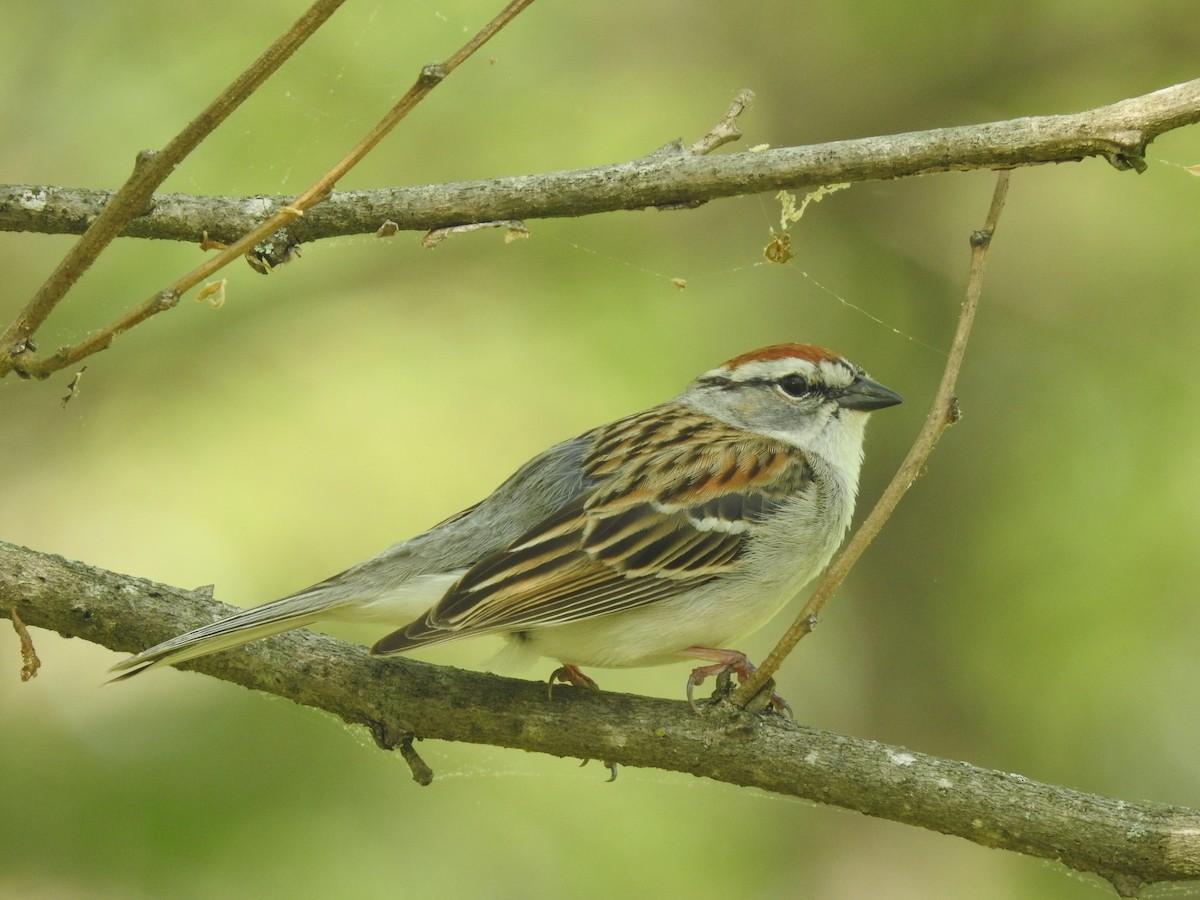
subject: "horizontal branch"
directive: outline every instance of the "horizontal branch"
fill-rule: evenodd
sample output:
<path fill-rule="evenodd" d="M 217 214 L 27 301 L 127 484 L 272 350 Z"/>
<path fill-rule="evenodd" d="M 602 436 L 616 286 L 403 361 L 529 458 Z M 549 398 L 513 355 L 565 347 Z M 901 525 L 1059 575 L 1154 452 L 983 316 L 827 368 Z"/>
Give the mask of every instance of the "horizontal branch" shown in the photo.
<path fill-rule="evenodd" d="M 334 236 L 374 233 L 390 221 L 389 231 L 431 229 L 469 223 L 576 216 L 650 207 L 686 207 L 723 197 L 836 183 L 889 179 L 941 172 L 1018 167 L 1102 157 L 1120 169 L 1143 169 L 1146 145 L 1162 133 L 1200 121 L 1200 83 L 1198 79 L 1086 112 L 1023 118 L 983 124 L 717 156 L 665 152 L 598 168 L 435 185 L 332 193 L 331 198 L 288 226 L 288 241 L 296 244 Z M 247 232 L 289 201 L 290 197 L 203 197 L 168 193 L 153 197 L 153 210 L 130 223 L 125 236 L 198 242 L 204 230 L 215 239 L 228 240 Z M 0 185 L 0 230 L 80 234 L 112 195 L 105 191 L 45 186 Z"/>
<path fill-rule="evenodd" d="M 803 798 L 966 838 L 980 844 L 1050 859 L 1106 877 L 1124 896 L 1133 896 L 1145 883 L 1200 878 L 1200 811 L 1157 804 L 1133 804 L 1058 787 L 870 741 L 822 732 L 776 716 L 736 713 L 722 703 L 697 716 L 686 703 L 559 686 L 550 697 L 545 684 L 435 666 L 406 659 L 373 660 L 361 647 L 302 630 L 181 665 L 332 713 L 348 723 L 365 725 L 384 747 L 400 747 L 423 782 L 431 777 L 410 746 L 412 737 L 487 744 L 565 757 L 605 759 L 620 765 L 659 768 Z M 129 653 L 229 613 L 231 609 L 205 595 L 114 573 L 0 542 L 0 615 Z"/>

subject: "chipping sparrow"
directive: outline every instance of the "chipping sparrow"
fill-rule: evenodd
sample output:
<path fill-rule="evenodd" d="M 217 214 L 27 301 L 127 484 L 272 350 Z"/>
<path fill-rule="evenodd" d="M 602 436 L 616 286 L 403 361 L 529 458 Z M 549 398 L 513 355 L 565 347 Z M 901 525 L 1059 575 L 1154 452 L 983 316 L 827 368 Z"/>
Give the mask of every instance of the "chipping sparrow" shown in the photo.
<path fill-rule="evenodd" d="M 731 670 L 743 679 L 752 668 L 742 653 L 721 648 L 761 627 L 827 564 L 847 529 L 854 509 L 867 413 L 902 402 L 897 394 L 868 378 L 862 369 L 836 354 L 812 345 L 782 344 L 749 352 L 701 375 L 673 400 L 559 443 L 528 462 L 483 501 L 406 541 L 300 592 L 195 629 L 128 658 L 114 667 L 126 677 L 159 664 L 172 664 L 332 617 L 407 624 L 378 641 L 370 652 L 384 655 L 487 632 L 504 634 L 519 655 L 557 659 L 563 666 L 552 677 L 595 686 L 577 667 L 627 667 L 665 663 L 687 658 L 707 661 L 688 680 L 688 693 L 707 676 Z"/>

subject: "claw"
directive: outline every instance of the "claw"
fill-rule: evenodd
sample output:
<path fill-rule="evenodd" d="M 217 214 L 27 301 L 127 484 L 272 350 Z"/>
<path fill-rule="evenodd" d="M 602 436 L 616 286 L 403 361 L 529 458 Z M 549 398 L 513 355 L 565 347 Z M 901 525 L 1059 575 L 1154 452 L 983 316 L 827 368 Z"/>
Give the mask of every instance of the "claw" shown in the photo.
<path fill-rule="evenodd" d="M 565 682 L 577 687 L 598 691 L 600 690 L 596 682 L 573 664 L 564 664 L 551 673 L 548 682 L 548 692 L 552 700 L 553 694 L 553 688 L 556 682 Z M 611 772 L 608 782 L 616 781 L 618 769 L 616 762 L 604 761 L 603 765 Z M 585 758 L 581 763 L 581 768 L 591 760 Z"/>
<path fill-rule="evenodd" d="M 731 673 L 737 676 L 739 683 L 744 683 L 756 669 L 743 652 L 699 647 L 694 647 L 684 652 L 686 655 L 714 661 L 711 665 L 696 667 L 687 680 L 686 691 L 687 698 L 694 711 L 700 712 L 700 708 L 694 699 L 694 688 L 704 682 L 709 676 L 726 677 Z M 768 703 L 776 711 L 794 718 L 791 707 L 784 698 L 772 689 Z"/>
<path fill-rule="evenodd" d="M 616 780 L 618 772 L 618 767 L 616 763 L 611 761 L 604 761 L 603 764 L 610 772 L 610 777 L 605 783 L 610 783 Z M 591 759 L 585 759 L 581 762 L 580 767 L 586 766 Z"/>
<path fill-rule="evenodd" d="M 553 687 L 556 682 L 568 683 L 574 686 L 598 691 L 599 687 L 595 681 L 581 671 L 577 666 L 570 664 L 564 664 L 552 672 L 548 680 L 548 695 L 552 700 L 553 694 Z"/>

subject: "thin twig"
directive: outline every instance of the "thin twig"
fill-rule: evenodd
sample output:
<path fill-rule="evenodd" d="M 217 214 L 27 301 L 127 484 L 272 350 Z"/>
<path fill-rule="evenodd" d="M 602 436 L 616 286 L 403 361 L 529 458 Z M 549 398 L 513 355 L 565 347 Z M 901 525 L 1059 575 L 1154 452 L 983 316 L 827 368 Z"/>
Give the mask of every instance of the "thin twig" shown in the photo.
<path fill-rule="evenodd" d="M 1200 121 L 1200 78 L 1081 113 L 1035 117 L 809 146 L 712 156 L 694 156 L 678 146 L 639 159 L 594 169 L 450 184 L 343 193 L 317 207 L 311 215 L 291 221 L 287 239 L 296 243 L 345 234 L 376 233 L 386 221 L 388 232 L 405 229 L 426 231 L 451 225 L 519 218 L 576 217 L 619 209 L 688 208 L 712 199 L 766 191 L 974 169 L 1000 169 L 1101 156 L 1120 169 L 1142 169 L 1145 146 L 1159 134 Z M 131 221 L 127 235 L 191 241 L 206 227 L 229 235 L 255 228 L 257 217 L 243 199 L 157 195 L 154 212 Z M 103 193 L 22 185 L 0 187 L 0 229 L 73 234 L 73 224 L 107 199 Z M 30 349 L 20 358 L 22 374 L 42 378 L 107 345 L 114 336 L 177 302 L 178 294 L 166 290 L 124 316 L 84 344 L 41 359 Z M 0 378 L 12 368 L 12 360 L 0 350 Z M 267 201 L 291 206 L 286 197 Z"/>
<path fill-rule="evenodd" d="M 971 236 L 971 259 L 968 283 L 952 345 L 939 387 L 924 425 L 908 454 L 877 503 L 841 554 L 827 570 L 821 581 L 795 620 L 763 663 L 731 697 L 732 702 L 743 707 L 762 689 L 802 638 L 813 630 L 821 612 L 864 551 L 874 539 L 921 471 L 945 429 L 956 422 L 959 416 L 955 388 L 980 297 L 988 251 L 1007 194 L 1010 172 L 1005 170 L 999 173 L 984 228 Z"/>
<path fill-rule="evenodd" d="M 674 139 L 656 150 L 646 158 L 664 157 L 683 154 L 697 156 L 705 155 L 725 144 L 740 139 L 741 133 L 736 124 L 736 119 L 753 103 L 754 95 L 750 89 L 742 89 L 737 95 L 722 117 L 713 128 L 689 147 L 684 146 L 682 139 Z M 434 248 L 450 236 L 472 232 L 487 228 L 504 227 L 506 232 L 505 243 L 530 236 L 530 229 L 520 219 L 500 219 L 473 222 L 440 227 L 429 230 L 421 241 L 421 246 L 426 249 Z M 377 236 L 387 237 L 395 234 L 399 229 L 398 223 L 388 219 L 376 231 Z M 677 208 L 677 204 L 660 204 L 658 208 Z M 682 205 L 690 207 L 698 204 L 687 203 Z"/>
<path fill-rule="evenodd" d="M 742 135 L 736 121 L 753 102 L 755 98 L 753 91 L 744 88 L 737 95 L 720 121 L 705 135 L 690 146 L 687 152 L 694 156 L 704 156 L 727 143 L 740 139 Z"/>
<path fill-rule="evenodd" d="M 272 74 L 343 4 L 344 0 L 318 0 L 307 11 L 207 107 L 159 152 L 143 151 L 137 155 L 133 173 L 100 213 L 46 281 L 0 337 L 0 377 L 10 371 L 45 377 L 36 364 L 27 373 L 21 358 L 35 359 L 30 338 L 105 247 L 124 231 L 129 222 L 145 213 L 153 192 L 185 158 Z"/>
<path fill-rule="evenodd" d="M 434 781 L 434 773 L 432 769 L 420 756 L 413 745 L 416 736 L 410 734 L 406 734 L 398 747 L 400 754 L 410 768 L 414 782 L 422 786 L 429 786 Z"/>
<path fill-rule="evenodd" d="M 11 607 L 10 614 L 13 627 L 17 634 L 20 645 L 22 664 L 20 672 L 20 681 L 25 682 L 36 676 L 38 670 L 41 666 L 41 661 L 37 654 L 30 634 L 15 605 Z"/>
<path fill-rule="evenodd" d="M 50 356 L 40 359 L 30 353 L 26 339 L 20 342 L 23 357 L 18 364 L 15 354 L 0 355 L 0 377 L 12 369 L 28 377 L 43 378 L 109 346 L 116 337 L 151 317 L 176 305 L 184 292 L 207 279 L 230 262 L 246 254 L 257 244 L 315 205 L 328 198 L 335 184 L 360 161 L 426 96 L 452 72 L 534 0 L 513 0 L 494 18 L 444 62 L 424 67 L 414 84 L 400 100 L 358 144 L 304 193 L 279 209 L 269 218 L 169 286 L 155 293 L 107 326 L 90 334 L 75 345 L 61 348 Z"/>

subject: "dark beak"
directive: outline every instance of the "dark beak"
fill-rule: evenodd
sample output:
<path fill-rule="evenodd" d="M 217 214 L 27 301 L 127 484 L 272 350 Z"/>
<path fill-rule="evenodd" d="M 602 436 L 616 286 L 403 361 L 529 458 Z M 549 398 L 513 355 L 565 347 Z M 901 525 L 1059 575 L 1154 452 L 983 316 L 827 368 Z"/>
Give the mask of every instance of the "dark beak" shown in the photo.
<path fill-rule="evenodd" d="M 859 378 L 839 396 L 835 400 L 843 408 L 862 411 L 872 411 L 896 405 L 902 403 L 902 398 L 894 391 L 864 376 Z"/>

